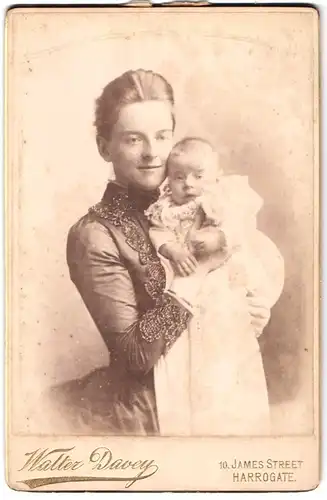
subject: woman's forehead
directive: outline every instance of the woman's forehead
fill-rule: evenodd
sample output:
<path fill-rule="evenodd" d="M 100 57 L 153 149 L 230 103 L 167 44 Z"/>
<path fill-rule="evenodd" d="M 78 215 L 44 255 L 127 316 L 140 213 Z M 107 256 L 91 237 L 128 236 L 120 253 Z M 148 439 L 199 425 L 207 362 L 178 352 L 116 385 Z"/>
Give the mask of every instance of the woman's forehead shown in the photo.
<path fill-rule="evenodd" d="M 172 115 L 172 109 L 170 103 L 166 101 L 160 101 L 153 100 L 149 101 L 143 101 L 125 105 L 121 110 L 117 121 L 114 128 L 118 132 L 138 132 L 146 135 L 148 134 L 152 134 L 157 131 L 166 130 L 172 130 L 173 126 Z"/>

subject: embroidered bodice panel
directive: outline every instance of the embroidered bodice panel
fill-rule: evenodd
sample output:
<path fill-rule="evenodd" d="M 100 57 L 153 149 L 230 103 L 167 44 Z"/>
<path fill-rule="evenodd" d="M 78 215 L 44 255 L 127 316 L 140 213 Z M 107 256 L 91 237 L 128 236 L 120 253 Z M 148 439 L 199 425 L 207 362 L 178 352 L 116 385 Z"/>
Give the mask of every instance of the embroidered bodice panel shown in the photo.
<path fill-rule="evenodd" d="M 89 213 L 96 215 L 98 219 L 103 219 L 123 233 L 127 245 L 138 253 L 140 264 L 145 267 L 146 277 L 144 281 L 144 288 L 148 294 L 155 302 L 159 300 L 165 288 L 166 283 L 165 272 L 163 267 L 144 229 L 140 224 L 139 220 L 142 216 L 137 209 L 136 205 L 129 197 L 127 192 L 118 192 L 112 196 L 108 202 L 103 200 L 90 208 Z"/>

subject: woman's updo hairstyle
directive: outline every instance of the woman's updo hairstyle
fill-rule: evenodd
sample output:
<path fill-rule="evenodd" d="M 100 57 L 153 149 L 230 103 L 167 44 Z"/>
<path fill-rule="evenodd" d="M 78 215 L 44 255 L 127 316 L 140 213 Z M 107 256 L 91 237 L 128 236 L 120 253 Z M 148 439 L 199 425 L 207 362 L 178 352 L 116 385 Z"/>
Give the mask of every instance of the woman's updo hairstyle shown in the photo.
<path fill-rule="evenodd" d="M 125 105 L 138 102 L 153 100 L 165 101 L 170 104 L 172 111 L 172 117 L 173 129 L 175 125 L 175 119 L 173 107 L 174 105 L 174 99 L 173 90 L 171 86 L 164 77 L 150 70 L 137 69 L 139 70 L 129 70 L 114 80 L 107 84 L 99 98 L 96 101 L 95 119 L 94 124 L 96 128 L 97 137 L 102 137 L 106 139 L 110 139 L 112 129 L 118 119 L 120 111 Z"/>

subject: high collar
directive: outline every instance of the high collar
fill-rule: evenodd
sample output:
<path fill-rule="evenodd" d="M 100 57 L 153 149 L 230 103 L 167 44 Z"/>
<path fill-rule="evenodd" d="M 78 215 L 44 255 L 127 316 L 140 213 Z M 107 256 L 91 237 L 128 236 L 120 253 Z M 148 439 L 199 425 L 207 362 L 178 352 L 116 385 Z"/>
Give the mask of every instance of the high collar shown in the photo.
<path fill-rule="evenodd" d="M 126 200 L 130 203 L 133 208 L 138 211 L 143 213 L 148 207 L 158 199 L 160 193 L 159 189 L 152 191 L 143 191 L 134 187 L 130 186 L 126 188 L 114 182 L 110 181 L 107 185 L 106 189 L 102 198 L 102 203 L 109 204 L 114 196 L 120 194 L 126 196 Z"/>

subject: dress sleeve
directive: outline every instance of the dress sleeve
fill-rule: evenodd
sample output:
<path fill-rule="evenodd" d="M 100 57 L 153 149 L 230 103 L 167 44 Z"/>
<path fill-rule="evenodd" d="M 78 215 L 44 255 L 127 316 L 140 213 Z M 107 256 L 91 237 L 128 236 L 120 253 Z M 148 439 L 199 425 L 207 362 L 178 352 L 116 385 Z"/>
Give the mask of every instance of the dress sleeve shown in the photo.
<path fill-rule="evenodd" d="M 116 245 L 110 233 L 97 222 L 93 222 L 82 228 L 69 233 L 67 247 L 67 260 L 71 277 L 102 336 L 109 350 L 125 361 L 127 369 L 132 372 L 148 372 L 155 364 L 161 355 L 167 351 L 187 326 L 191 313 L 172 297 L 164 293 L 160 305 L 152 308 L 141 314 L 138 309 L 136 294 L 130 274 L 123 262 Z"/>

